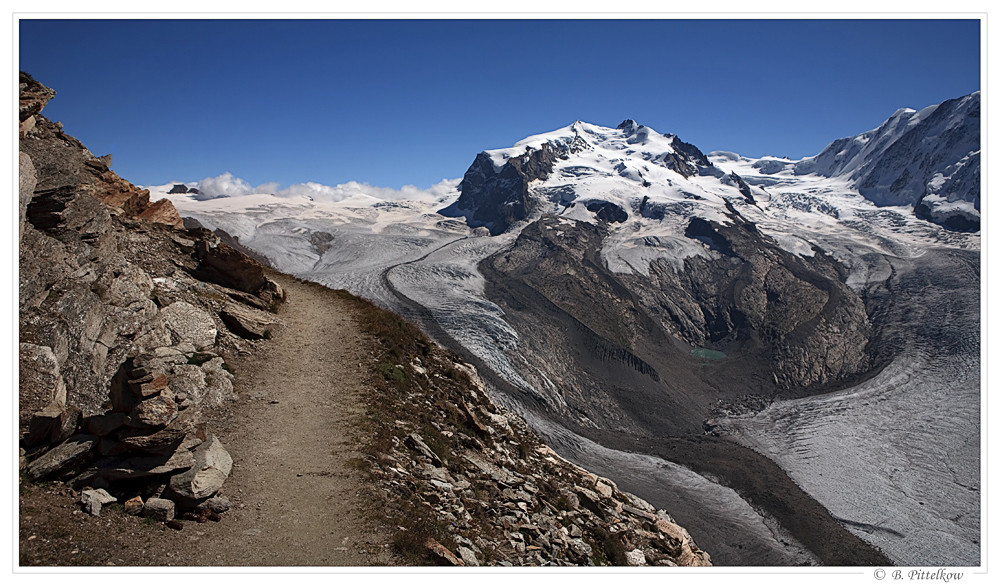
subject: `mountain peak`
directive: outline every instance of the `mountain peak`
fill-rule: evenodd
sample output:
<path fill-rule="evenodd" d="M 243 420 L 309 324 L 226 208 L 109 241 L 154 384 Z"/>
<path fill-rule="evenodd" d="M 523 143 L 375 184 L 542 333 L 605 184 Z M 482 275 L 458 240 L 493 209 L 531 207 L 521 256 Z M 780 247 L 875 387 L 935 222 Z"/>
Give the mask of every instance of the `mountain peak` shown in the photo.
<path fill-rule="evenodd" d="M 632 119 L 626 119 L 619 124 L 616 128 L 620 130 L 624 130 L 626 134 L 630 134 L 635 132 L 640 126 Z"/>

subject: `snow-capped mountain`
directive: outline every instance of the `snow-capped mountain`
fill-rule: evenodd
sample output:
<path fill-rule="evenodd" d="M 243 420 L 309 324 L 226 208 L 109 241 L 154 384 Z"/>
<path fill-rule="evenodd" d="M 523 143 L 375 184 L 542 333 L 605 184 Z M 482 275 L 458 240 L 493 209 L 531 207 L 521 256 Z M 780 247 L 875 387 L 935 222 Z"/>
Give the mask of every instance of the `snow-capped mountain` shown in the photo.
<path fill-rule="evenodd" d="M 899 110 L 879 127 L 857 136 L 834 141 L 819 154 L 795 163 L 791 168 L 796 175 L 814 174 L 826 177 L 843 177 L 865 197 L 880 206 L 913 205 L 919 216 L 957 230 L 978 230 L 980 201 L 979 176 L 980 136 L 980 92 L 917 111 L 906 108 Z"/>
<path fill-rule="evenodd" d="M 879 127 L 859 135 L 834 141 L 817 155 L 796 161 L 771 157 L 752 159 L 735 156 L 740 174 L 724 173 L 725 159 L 712 162 L 695 146 L 627 120 L 613 130 L 577 121 L 569 126 L 522 140 L 511 148 L 481 152 L 463 178 L 460 199 L 440 212 L 444 215 L 465 217 L 471 225 L 487 226 L 493 234 L 507 230 L 513 222 L 526 219 L 532 212 L 577 204 L 594 211 L 600 209 L 608 220 L 624 221 L 626 212 L 644 214 L 643 200 L 657 207 L 702 196 L 717 203 L 719 197 L 730 197 L 730 192 L 718 186 L 736 187 L 748 201 L 756 199 L 750 185 L 801 188 L 825 179 L 845 193 L 857 193 L 878 206 L 913 206 L 918 216 L 958 231 L 977 231 L 979 222 L 979 173 L 980 139 L 979 92 L 920 110 L 900 109 Z M 757 193 L 767 201 L 767 193 Z"/>
<path fill-rule="evenodd" d="M 722 175 L 695 146 L 682 142 L 674 135 L 663 135 L 627 119 L 614 130 L 578 121 L 569 126 L 522 140 L 513 147 L 480 153 L 460 183 L 461 198 L 439 213 L 453 217 L 464 216 L 471 226 L 486 226 L 494 235 L 507 230 L 514 222 L 527 219 L 533 212 L 580 205 L 609 222 L 624 222 L 631 213 L 642 213 L 642 198 L 649 198 L 658 203 L 674 202 L 691 198 L 692 190 L 711 197 L 718 204 L 720 200 L 710 192 L 715 180 L 697 181 L 696 176 L 707 175 L 717 179 Z"/>
<path fill-rule="evenodd" d="M 817 156 L 797 161 L 709 152 L 629 120 L 611 128 L 580 122 L 477 155 L 455 192 L 418 201 L 386 202 L 362 194 L 334 203 L 302 197 L 255 195 L 199 201 L 186 194 L 167 195 L 184 215 L 228 232 L 287 272 L 375 299 L 420 324 L 437 340 L 464 354 L 492 384 L 500 400 L 521 413 L 562 452 L 652 501 L 672 501 L 680 519 L 720 564 L 846 563 L 865 558 L 866 541 L 904 565 L 952 564 L 978 560 L 979 247 L 978 222 L 978 93 L 919 111 L 900 110 L 876 130 L 835 142 Z M 928 424 L 888 433 L 899 414 Z M 770 497 L 753 497 L 758 486 L 770 486 Z M 786 516 L 789 510 L 809 517 L 805 524 Z"/>

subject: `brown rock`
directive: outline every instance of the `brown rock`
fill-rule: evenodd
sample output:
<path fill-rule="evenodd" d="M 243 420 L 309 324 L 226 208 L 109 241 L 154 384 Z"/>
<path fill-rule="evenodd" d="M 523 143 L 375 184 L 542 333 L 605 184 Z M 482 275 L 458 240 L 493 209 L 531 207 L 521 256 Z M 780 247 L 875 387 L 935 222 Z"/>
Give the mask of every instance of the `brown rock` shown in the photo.
<path fill-rule="evenodd" d="M 263 266 L 246 255 L 224 243 L 219 243 L 216 247 L 206 250 L 195 276 L 223 286 L 254 294 L 263 288 L 268 281 L 263 272 Z"/>
<path fill-rule="evenodd" d="M 130 184 L 121 180 L 117 182 L 113 179 L 118 179 L 116 175 L 112 178 L 113 173 L 109 172 L 103 164 L 95 159 L 87 162 L 98 170 L 107 172 L 108 188 L 94 192 L 97 198 L 108 207 L 119 209 L 129 216 L 134 217 L 140 216 L 149 206 L 149 190 L 135 188 Z"/>
<path fill-rule="evenodd" d="M 179 229 L 183 228 L 183 220 L 172 202 L 166 199 L 162 199 L 150 204 L 138 215 L 139 219 L 150 222 L 168 225 Z"/>
<path fill-rule="evenodd" d="M 19 120 L 23 122 L 36 114 L 40 113 L 48 102 L 56 95 L 55 91 L 34 80 L 30 75 L 24 72 L 20 72 L 19 77 Z"/>
<path fill-rule="evenodd" d="M 124 504 L 124 508 L 126 513 L 132 515 L 138 515 L 142 512 L 144 505 L 143 501 L 141 496 L 136 496 L 127 500 Z"/>
<path fill-rule="evenodd" d="M 48 405 L 41 411 L 33 414 L 29 427 L 29 431 L 26 441 L 27 445 L 32 446 L 45 443 L 57 444 L 65 440 L 75 433 L 81 419 L 81 410 L 75 406 L 63 407 L 54 402 Z"/>
<path fill-rule="evenodd" d="M 489 436 L 489 432 L 487 426 L 483 424 L 466 402 L 462 398 L 460 405 L 463 413 L 468 423 L 479 435 L 484 437 Z"/>
<path fill-rule="evenodd" d="M 691 537 L 685 529 L 664 519 L 659 519 L 655 525 L 657 530 L 664 534 L 675 543 L 679 543 L 679 547 L 672 552 L 679 566 L 711 566 L 710 555 L 695 546 Z"/>
<path fill-rule="evenodd" d="M 432 538 L 428 537 L 425 543 L 425 545 L 432 554 L 441 562 L 454 566 L 463 566 L 466 564 L 453 553 L 444 546 Z"/>
<path fill-rule="evenodd" d="M 167 387 L 169 379 L 165 374 L 161 374 L 155 377 L 151 375 L 135 380 L 128 381 L 128 385 L 134 394 L 145 398 L 160 394 Z"/>
<path fill-rule="evenodd" d="M 116 457 L 103 459 L 95 462 L 94 466 L 99 477 L 111 482 L 118 480 L 142 478 L 183 471 L 191 468 L 195 463 L 194 455 L 190 451 L 181 449 L 168 457 L 163 455 L 151 456 L 135 456 L 126 458 Z"/>
<path fill-rule="evenodd" d="M 228 328 L 235 334 L 247 339 L 259 339 L 268 338 L 279 322 L 277 318 L 272 314 L 233 303 L 228 303 L 218 315 Z"/>
<path fill-rule="evenodd" d="M 655 514 L 641 510 L 635 507 L 628 505 L 623 505 L 621 510 L 631 515 L 649 522 L 656 523 L 659 519 Z"/>
<path fill-rule="evenodd" d="M 93 416 L 85 418 L 83 422 L 83 428 L 89 433 L 102 437 L 108 435 L 125 424 L 128 415 L 121 413 L 105 413 L 107 414 Z"/>
<path fill-rule="evenodd" d="M 404 441 L 405 445 L 413 449 L 425 457 L 432 461 L 435 466 L 441 466 L 443 462 L 439 456 L 425 443 L 420 435 L 412 432 Z"/>
<path fill-rule="evenodd" d="M 605 483 L 600 481 L 595 484 L 595 489 L 599 494 L 605 498 L 611 498 L 613 494 L 612 487 Z"/>
<path fill-rule="evenodd" d="M 150 454 L 172 454 L 183 441 L 186 435 L 191 429 L 191 425 L 175 425 L 182 419 L 178 418 L 166 427 L 151 433 L 143 429 L 127 428 L 119 432 L 119 441 L 127 447 L 129 451 L 138 451 Z"/>

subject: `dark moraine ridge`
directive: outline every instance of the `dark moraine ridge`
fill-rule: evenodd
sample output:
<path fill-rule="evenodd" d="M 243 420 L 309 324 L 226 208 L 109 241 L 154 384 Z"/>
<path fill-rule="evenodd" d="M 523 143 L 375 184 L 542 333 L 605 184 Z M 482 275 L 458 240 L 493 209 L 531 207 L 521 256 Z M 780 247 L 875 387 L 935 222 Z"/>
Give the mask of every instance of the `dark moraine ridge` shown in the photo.
<path fill-rule="evenodd" d="M 735 221 L 729 228 L 705 221 L 694 226 L 689 237 L 710 240 L 721 259 L 688 259 L 685 270 L 676 275 L 668 268 L 654 268 L 648 276 L 610 274 L 599 256 L 605 235 L 603 227 L 580 223 L 573 227 L 546 216 L 526 227 L 513 245 L 480 262 L 488 298 L 503 309 L 506 321 L 521 334 L 518 351 L 559 387 L 559 394 L 531 401 L 532 412 L 610 449 L 656 456 L 686 467 L 731 488 L 828 565 L 889 565 L 892 561 L 847 530 L 768 458 L 727 440 L 704 436 L 704 425 L 720 402 L 729 405 L 826 392 L 864 380 L 877 366 L 865 349 L 873 332 L 862 300 L 843 283 L 847 272 L 825 253 L 806 260 L 787 254 L 730 209 Z M 761 537 L 726 520 L 699 518 L 696 504 L 686 511 L 673 504 L 678 517 L 720 565 L 785 565 L 793 558 L 773 554 L 773 544 L 751 543 Z M 706 360 L 690 352 L 701 347 L 726 353 L 722 359 Z M 646 494 L 637 486 L 635 492 L 664 506 L 667 495 Z M 745 543 L 733 548 L 731 540 Z M 587 468 L 596 462 L 580 461 Z"/>

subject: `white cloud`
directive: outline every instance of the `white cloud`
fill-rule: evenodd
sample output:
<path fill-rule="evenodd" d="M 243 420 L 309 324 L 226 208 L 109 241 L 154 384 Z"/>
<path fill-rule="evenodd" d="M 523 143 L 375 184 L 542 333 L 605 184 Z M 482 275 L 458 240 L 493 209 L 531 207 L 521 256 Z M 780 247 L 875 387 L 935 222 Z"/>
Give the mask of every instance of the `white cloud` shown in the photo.
<path fill-rule="evenodd" d="M 208 196 L 226 195 L 232 197 L 257 193 L 270 193 L 283 197 L 308 196 L 316 200 L 337 202 L 356 195 L 366 195 L 383 200 L 405 200 L 434 199 L 454 193 L 461 179 L 445 179 L 427 189 L 422 189 L 412 185 L 405 185 L 398 189 L 375 186 L 365 183 L 353 181 L 333 186 L 313 182 L 297 183 L 282 189 L 278 182 L 267 182 L 254 187 L 244 180 L 227 172 L 213 178 L 207 178 L 187 185 L 198 188 L 201 193 Z"/>
<path fill-rule="evenodd" d="M 201 194 L 212 196 L 223 195 L 236 196 L 257 193 L 251 185 L 241 178 L 234 177 L 231 173 L 227 172 L 213 178 L 206 178 L 196 183 L 198 189 Z"/>

